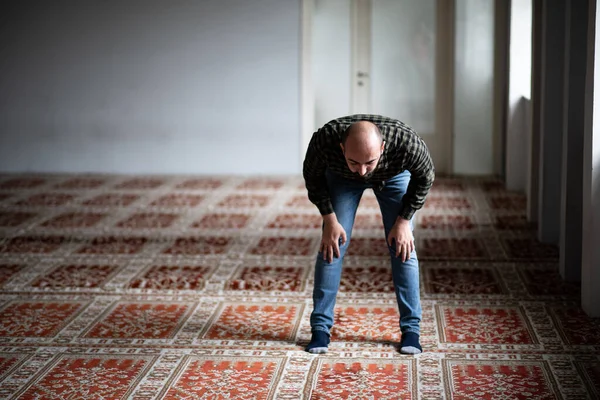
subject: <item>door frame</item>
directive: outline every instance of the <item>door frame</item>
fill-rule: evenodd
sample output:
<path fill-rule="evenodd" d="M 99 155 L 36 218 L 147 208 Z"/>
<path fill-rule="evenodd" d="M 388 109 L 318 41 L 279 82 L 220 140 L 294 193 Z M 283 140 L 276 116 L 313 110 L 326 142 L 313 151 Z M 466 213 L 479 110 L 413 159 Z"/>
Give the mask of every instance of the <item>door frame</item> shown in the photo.
<path fill-rule="evenodd" d="M 453 170 L 454 122 L 453 118 L 454 112 L 454 39 L 446 40 L 446 46 L 436 46 L 436 93 L 441 94 L 436 97 L 436 132 L 442 132 L 446 142 L 441 144 L 447 151 L 442 162 L 436 164 L 436 172 L 443 174 L 451 174 Z M 318 128 L 314 126 L 314 90 L 311 70 L 312 66 L 312 25 L 314 9 L 312 0 L 301 0 L 301 30 L 300 39 L 301 43 L 300 70 L 300 131 L 301 141 L 300 154 L 302 161 L 314 130 Z M 454 20 L 455 0 L 438 0 L 437 24 L 439 32 L 437 37 L 444 36 L 448 38 L 454 38 Z M 354 87 L 353 82 L 355 77 L 353 72 L 350 83 L 351 91 Z"/>
<path fill-rule="evenodd" d="M 315 111 L 315 104 L 312 74 L 312 29 L 314 8 L 313 5 L 313 0 L 301 0 L 301 21 L 300 26 L 301 30 L 300 37 L 301 44 L 300 65 L 300 163 L 301 168 L 310 140 L 314 131 Z"/>
<path fill-rule="evenodd" d="M 454 92 L 455 70 L 455 0 L 438 0 L 437 13 L 436 17 L 437 21 L 437 38 L 446 37 L 442 45 L 436 46 L 436 103 L 435 107 L 436 113 L 436 132 L 443 138 L 443 142 L 435 144 L 446 149 L 443 160 L 436 161 L 436 173 L 441 174 L 452 174 L 454 171 L 454 137 L 455 133 L 454 128 L 454 114 L 455 96 Z M 437 43 L 442 43 L 439 39 Z"/>

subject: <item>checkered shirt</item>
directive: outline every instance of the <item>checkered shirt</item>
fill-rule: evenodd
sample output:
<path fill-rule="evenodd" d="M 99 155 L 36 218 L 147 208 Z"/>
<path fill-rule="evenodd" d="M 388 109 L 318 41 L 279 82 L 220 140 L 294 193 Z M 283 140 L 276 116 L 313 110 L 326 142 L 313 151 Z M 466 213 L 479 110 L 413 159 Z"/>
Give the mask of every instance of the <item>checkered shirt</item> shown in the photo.
<path fill-rule="evenodd" d="M 333 213 L 333 208 L 329 194 L 325 173 L 327 169 L 336 174 L 351 180 L 360 180 L 364 182 L 371 183 L 376 191 L 383 188 L 386 181 L 407 169 L 411 174 L 407 190 L 402 200 L 403 206 L 398 214 L 405 219 L 411 219 L 415 212 L 423 206 L 427 194 L 433 183 L 435 175 L 435 169 L 428 149 L 424 142 L 413 129 L 400 121 L 382 116 L 362 114 L 357 114 L 340 118 L 330 121 L 314 133 L 308 147 L 303 166 L 303 174 L 310 201 L 316 205 L 322 215 Z M 367 180 L 358 176 L 349 169 L 340 146 L 342 133 L 353 123 L 362 120 L 369 121 L 377 125 L 385 142 L 384 151 L 373 173 Z"/>

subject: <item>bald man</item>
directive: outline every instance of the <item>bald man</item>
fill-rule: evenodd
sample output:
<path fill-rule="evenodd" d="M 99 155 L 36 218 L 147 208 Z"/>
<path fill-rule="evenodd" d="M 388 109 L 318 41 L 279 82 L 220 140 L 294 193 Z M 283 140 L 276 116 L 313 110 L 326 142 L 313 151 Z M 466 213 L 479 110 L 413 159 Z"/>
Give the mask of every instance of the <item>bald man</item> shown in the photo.
<path fill-rule="evenodd" d="M 310 201 L 316 205 L 323 219 L 322 237 L 314 271 L 313 310 L 310 318 L 312 337 L 305 351 L 318 354 L 327 352 L 334 320 L 334 308 L 341 277 L 343 259 L 350 242 L 357 207 L 365 189 L 373 189 L 379 204 L 391 259 L 392 276 L 400 315 L 399 324 L 402 335 L 399 349 L 402 354 L 417 354 L 423 352 L 419 341 L 421 314 L 418 261 L 415 249 L 412 223 L 415 212 L 423 206 L 427 194 L 434 181 L 434 168 L 427 146 L 412 128 L 397 120 L 375 115 L 352 115 L 331 121 L 313 134 L 304 160 L 303 173 Z"/>

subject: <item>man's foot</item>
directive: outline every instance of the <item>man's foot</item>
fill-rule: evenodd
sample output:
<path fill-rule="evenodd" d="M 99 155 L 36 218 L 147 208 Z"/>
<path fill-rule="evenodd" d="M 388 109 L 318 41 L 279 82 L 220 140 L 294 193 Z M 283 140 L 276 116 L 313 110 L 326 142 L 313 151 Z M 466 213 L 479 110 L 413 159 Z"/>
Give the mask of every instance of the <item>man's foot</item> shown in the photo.
<path fill-rule="evenodd" d="M 306 351 L 313 354 L 322 354 L 328 352 L 328 345 L 330 342 L 330 336 L 324 331 L 318 330 L 312 332 L 312 337 L 310 343 L 306 346 Z"/>
<path fill-rule="evenodd" d="M 406 332 L 402 334 L 400 345 L 400 353 L 405 354 L 418 354 L 422 353 L 422 348 L 419 342 L 419 334 L 412 332 Z"/>

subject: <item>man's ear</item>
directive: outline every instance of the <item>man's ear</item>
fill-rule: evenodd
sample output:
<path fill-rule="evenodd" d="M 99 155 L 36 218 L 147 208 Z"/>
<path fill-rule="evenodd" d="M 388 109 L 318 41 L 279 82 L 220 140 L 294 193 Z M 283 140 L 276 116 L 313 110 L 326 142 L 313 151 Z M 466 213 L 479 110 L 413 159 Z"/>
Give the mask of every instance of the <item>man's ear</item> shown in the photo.
<path fill-rule="evenodd" d="M 340 143 L 340 147 L 341 147 L 343 153 L 345 153 L 345 151 L 343 143 Z"/>
<path fill-rule="evenodd" d="M 385 145 L 385 141 L 382 141 L 381 148 L 381 152 L 383 152 Z"/>

